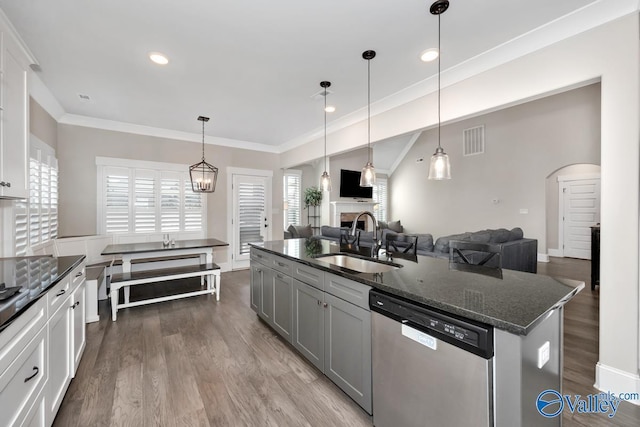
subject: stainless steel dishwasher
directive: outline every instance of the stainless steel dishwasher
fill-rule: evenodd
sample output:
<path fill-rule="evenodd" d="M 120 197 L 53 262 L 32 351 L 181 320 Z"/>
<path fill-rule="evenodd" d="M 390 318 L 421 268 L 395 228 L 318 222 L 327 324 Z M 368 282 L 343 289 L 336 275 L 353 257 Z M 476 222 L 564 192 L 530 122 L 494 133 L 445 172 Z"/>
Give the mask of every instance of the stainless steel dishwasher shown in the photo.
<path fill-rule="evenodd" d="M 473 426 L 488 426 L 493 425 L 493 337 L 493 327 L 460 319 L 372 290 L 370 294 L 370 304 L 372 311 L 373 422 L 376 427 Z"/>

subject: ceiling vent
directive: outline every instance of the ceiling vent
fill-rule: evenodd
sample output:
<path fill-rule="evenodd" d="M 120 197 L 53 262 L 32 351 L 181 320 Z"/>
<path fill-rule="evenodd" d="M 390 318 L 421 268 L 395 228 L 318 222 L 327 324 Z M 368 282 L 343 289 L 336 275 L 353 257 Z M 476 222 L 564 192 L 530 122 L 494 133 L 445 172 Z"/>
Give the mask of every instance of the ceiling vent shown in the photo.
<path fill-rule="evenodd" d="M 483 154 L 485 150 L 484 125 L 483 125 L 463 130 L 463 156 L 468 156 L 480 154 Z"/>

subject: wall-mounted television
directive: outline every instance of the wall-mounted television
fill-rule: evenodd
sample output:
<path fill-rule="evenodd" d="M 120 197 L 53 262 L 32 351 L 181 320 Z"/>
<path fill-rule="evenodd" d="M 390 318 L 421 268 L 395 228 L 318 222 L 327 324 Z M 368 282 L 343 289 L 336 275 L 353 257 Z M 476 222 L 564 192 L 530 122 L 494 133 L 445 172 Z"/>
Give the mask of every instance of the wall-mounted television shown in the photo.
<path fill-rule="evenodd" d="M 361 172 L 341 169 L 340 184 L 340 197 L 351 198 L 372 198 L 373 194 L 373 187 L 360 187 L 360 182 Z"/>

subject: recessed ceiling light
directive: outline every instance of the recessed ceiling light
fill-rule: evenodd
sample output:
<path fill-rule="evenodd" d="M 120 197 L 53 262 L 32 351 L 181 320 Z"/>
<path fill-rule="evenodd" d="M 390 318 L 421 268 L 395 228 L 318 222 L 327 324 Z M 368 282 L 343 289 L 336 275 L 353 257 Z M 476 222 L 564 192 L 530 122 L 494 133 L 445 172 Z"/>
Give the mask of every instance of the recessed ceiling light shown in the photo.
<path fill-rule="evenodd" d="M 161 53 L 157 52 L 152 52 L 150 53 L 149 54 L 149 58 L 155 63 L 160 65 L 164 65 L 168 64 L 169 61 L 167 57 Z"/>
<path fill-rule="evenodd" d="M 336 109 L 335 106 L 329 105 L 327 106 L 326 106 L 325 110 L 327 113 L 331 113 L 335 112 Z"/>
<path fill-rule="evenodd" d="M 424 51 L 420 54 L 420 59 L 424 62 L 429 62 L 434 60 L 438 58 L 439 54 L 438 49 L 436 48 L 431 48 Z"/>

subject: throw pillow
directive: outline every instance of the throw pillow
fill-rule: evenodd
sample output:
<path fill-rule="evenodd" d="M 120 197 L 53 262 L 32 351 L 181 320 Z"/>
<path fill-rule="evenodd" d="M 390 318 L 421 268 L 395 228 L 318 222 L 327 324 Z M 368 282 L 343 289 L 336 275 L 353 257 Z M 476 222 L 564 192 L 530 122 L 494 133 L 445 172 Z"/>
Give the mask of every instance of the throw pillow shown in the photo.
<path fill-rule="evenodd" d="M 490 243 L 503 243 L 509 241 L 510 237 L 510 233 L 509 230 L 502 228 L 495 230 L 487 230 L 491 233 Z"/>
<path fill-rule="evenodd" d="M 398 233 L 402 233 L 403 231 L 403 227 L 401 224 L 400 220 L 396 221 L 392 221 L 388 222 L 388 228 Z"/>
<path fill-rule="evenodd" d="M 309 225 L 303 226 L 292 226 L 295 228 L 296 232 L 295 237 L 300 238 L 307 238 L 312 236 L 313 234 L 310 223 Z"/>
<path fill-rule="evenodd" d="M 516 227 L 511 230 L 510 231 L 510 241 L 519 240 L 523 238 L 523 231 L 520 227 Z"/>
<path fill-rule="evenodd" d="M 289 238 L 297 238 L 297 232 L 294 226 L 295 225 L 289 225 L 289 226 L 286 231 L 288 232 L 290 236 Z"/>
<path fill-rule="evenodd" d="M 388 229 L 389 229 L 389 226 L 387 222 L 383 221 L 379 221 L 378 224 L 378 225 L 381 230 Z"/>

